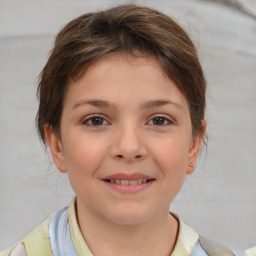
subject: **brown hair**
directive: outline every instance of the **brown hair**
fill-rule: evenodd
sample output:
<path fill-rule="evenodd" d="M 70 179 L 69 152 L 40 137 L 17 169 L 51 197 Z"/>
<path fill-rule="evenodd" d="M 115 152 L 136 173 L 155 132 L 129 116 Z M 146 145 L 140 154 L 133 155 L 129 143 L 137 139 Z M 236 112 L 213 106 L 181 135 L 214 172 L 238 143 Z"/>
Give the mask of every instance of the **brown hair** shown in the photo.
<path fill-rule="evenodd" d="M 162 13 L 152 9 L 135 5 L 123 5 L 103 11 L 85 14 L 73 20 L 64 27 L 59 33 L 56 38 L 54 47 L 46 64 L 40 75 L 38 90 L 38 96 L 40 102 L 36 120 L 39 134 L 45 144 L 44 124 L 49 124 L 57 134 L 60 132 L 60 122 L 62 113 L 64 96 L 70 81 L 78 79 L 85 65 L 89 65 L 94 61 L 104 56 L 119 52 L 138 57 L 142 54 L 154 55 L 158 60 L 163 70 L 171 80 L 173 80 L 186 99 L 189 105 L 192 125 L 194 135 L 198 134 L 202 128 L 201 120 L 204 120 L 206 81 L 197 54 L 195 47 L 187 34 L 173 19 Z"/>

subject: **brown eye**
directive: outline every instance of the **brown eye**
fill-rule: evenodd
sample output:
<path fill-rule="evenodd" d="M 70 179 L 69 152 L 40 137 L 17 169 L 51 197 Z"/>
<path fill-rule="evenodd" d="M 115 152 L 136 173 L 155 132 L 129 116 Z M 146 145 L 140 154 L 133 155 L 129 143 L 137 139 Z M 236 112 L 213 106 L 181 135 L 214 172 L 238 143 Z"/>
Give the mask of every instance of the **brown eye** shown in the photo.
<path fill-rule="evenodd" d="M 162 117 L 156 117 L 154 118 L 153 119 L 153 124 L 156 125 L 165 125 L 166 118 Z"/>
<path fill-rule="evenodd" d="M 83 124 L 90 126 L 98 126 L 105 125 L 107 122 L 103 119 L 105 118 L 100 117 L 96 116 L 98 117 L 92 117 L 84 121 Z"/>
<path fill-rule="evenodd" d="M 164 125 L 165 119 L 166 118 L 161 117 L 157 117 L 153 119 L 153 124 L 156 125 Z"/>
<path fill-rule="evenodd" d="M 92 118 L 92 124 L 95 125 L 102 125 L 103 123 L 103 119 L 99 117 L 94 117 L 96 118 Z"/>
<path fill-rule="evenodd" d="M 156 126 L 166 126 L 171 124 L 172 122 L 168 119 L 164 117 L 160 116 L 152 118 L 149 122 L 149 124 Z"/>

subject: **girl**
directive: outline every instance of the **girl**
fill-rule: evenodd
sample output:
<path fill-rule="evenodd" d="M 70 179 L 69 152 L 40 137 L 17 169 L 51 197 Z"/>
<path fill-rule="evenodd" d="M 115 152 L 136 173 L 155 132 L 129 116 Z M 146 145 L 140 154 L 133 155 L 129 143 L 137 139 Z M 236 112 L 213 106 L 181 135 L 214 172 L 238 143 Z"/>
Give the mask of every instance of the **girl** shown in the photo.
<path fill-rule="evenodd" d="M 169 212 L 169 206 L 183 184 L 185 175 L 194 171 L 206 128 L 206 124 L 204 119 L 206 82 L 194 45 L 182 28 L 169 17 L 155 10 L 134 5 L 124 5 L 101 12 L 86 14 L 73 20 L 63 28 L 57 36 L 54 47 L 46 65 L 41 74 L 38 91 L 40 101 L 37 119 L 38 131 L 43 142 L 49 146 L 54 163 L 60 172 L 67 172 L 76 197 L 69 207 L 62 209 L 36 228 L 16 245 L 4 251 L 1 255 L 91 255 L 99 256 L 132 255 L 170 255 L 174 256 L 201 255 L 234 255 L 226 248 L 200 236 L 176 215 Z"/>

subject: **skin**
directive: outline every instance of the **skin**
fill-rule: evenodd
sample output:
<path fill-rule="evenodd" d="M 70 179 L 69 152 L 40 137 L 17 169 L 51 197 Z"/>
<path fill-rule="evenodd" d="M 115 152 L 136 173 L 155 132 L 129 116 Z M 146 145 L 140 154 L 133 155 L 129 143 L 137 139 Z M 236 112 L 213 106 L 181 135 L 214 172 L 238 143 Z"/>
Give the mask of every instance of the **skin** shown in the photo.
<path fill-rule="evenodd" d="M 65 98 L 61 122 L 60 136 L 56 136 L 49 125 L 45 125 L 45 133 L 55 164 L 60 171 L 68 173 L 71 184 L 77 196 L 77 210 L 78 222 L 83 236 L 94 255 L 169 255 L 174 248 L 178 232 L 178 222 L 169 212 L 170 204 L 182 186 L 186 175 L 193 172 L 199 152 L 205 129 L 200 132 L 197 136 L 193 136 L 189 109 L 186 99 L 171 80 L 164 74 L 157 60 L 153 57 L 142 57 L 138 58 L 116 54 L 111 56 L 104 57 L 90 65 L 79 80 L 70 84 Z M 134 193 L 123 193 L 112 188 L 103 178 L 117 173 L 128 174 L 138 173 L 153 178 L 151 184 L 141 191 Z"/>

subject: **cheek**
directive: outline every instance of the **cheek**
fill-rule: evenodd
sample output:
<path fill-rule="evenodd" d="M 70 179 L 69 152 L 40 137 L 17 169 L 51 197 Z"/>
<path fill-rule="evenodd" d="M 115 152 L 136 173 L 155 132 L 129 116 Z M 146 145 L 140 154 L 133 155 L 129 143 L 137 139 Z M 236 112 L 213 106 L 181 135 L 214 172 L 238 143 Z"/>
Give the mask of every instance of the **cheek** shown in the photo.
<path fill-rule="evenodd" d="M 186 139 L 182 138 L 167 138 L 160 143 L 155 143 L 153 148 L 151 149 L 155 152 L 151 155 L 155 155 L 155 160 L 159 162 L 164 168 L 165 169 L 170 169 L 170 168 L 174 171 L 178 169 L 181 171 L 185 169 L 186 169 L 188 156 L 189 148 L 189 144 Z"/>
<path fill-rule="evenodd" d="M 89 196 L 91 193 L 92 187 L 95 187 L 96 185 L 95 181 L 97 180 L 97 171 L 100 167 L 104 159 L 106 149 L 103 147 L 101 147 L 95 139 L 83 136 L 75 136 L 66 141 L 65 140 L 64 148 L 64 152 L 65 162 L 70 182 L 73 189 L 78 196 L 85 195 Z"/>
<path fill-rule="evenodd" d="M 104 143 L 101 141 L 97 141 L 97 139 L 93 137 L 89 136 L 80 136 L 76 134 L 75 136 L 71 136 L 69 140 L 64 144 L 64 155 L 67 168 L 67 170 L 70 174 L 75 172 L 77 176 L 83 175 L 85 176 L 89 174 L 93 174 L 97 169 L 101 163 L 106 153 L 106 148 L 104 148 Z"/>
<path fill-rule="evenodd" d="M 188 140 L 184 139 L 184 133 L 182 137 L 175 138 L 171 137 L 161 141 L 163 143 L 157 143 L 153 148 L 154 152 L 151 154 L 155 156 L 154 161 L 156 165 L 160 170 L 160 177 L 163 183 L 162 189 L 164 189 L 164 193 L 168 199 L 173 199 L 176 195 L 182 186 L 186 175 L 188 155 Z"/>

